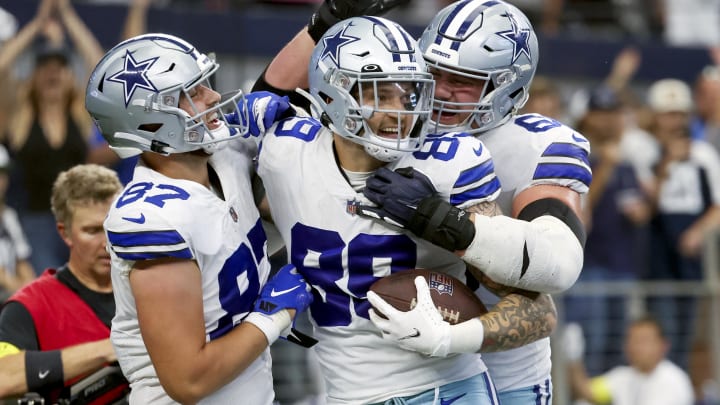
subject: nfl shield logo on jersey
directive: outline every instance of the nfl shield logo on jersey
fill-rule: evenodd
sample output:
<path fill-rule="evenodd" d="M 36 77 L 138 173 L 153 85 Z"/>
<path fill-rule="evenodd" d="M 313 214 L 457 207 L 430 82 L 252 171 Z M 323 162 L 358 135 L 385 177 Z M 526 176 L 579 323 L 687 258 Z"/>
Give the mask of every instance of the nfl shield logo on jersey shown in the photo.
<path fill-rule="evenodd" d="M 229 212 L 231 217 L 234 222 L 237 222 L 238 220 L 238 216 L 236 212 L 233 207 L 230 207 Z"/>
<path fill-rule="evenodd" d="M 360 205 L 360 201 L 354 199 L 352 200 L 347 200 L 346 208 L 346 212 L 351 215 L 353 216 L 357 214 L 358 210 L 358 206 Z"/>
<path fill-rule="evenodd" d="M 429 282 L 428 284 L 430 289 L 435 289 L 440 294 L 444 294 L 453 295 L 453 281 L 447 276 L 440 273 L 434 272 L 429 275 Z"/>

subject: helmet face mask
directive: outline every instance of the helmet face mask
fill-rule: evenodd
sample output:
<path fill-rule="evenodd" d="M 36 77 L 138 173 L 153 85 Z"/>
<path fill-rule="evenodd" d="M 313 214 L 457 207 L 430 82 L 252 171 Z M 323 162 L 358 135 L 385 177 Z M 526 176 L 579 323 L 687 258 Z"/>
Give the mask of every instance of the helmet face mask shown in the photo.
<path fill-rule="evenodd" d="M 216 62 L 179 38 L 162 34 L 146 34 L 122 42 L 109 51 L 98 64 L 92 74 L 86 90 L 86 108 L 111 147 L 122 157 L 134 156 L 146 150 L 163 154 L 180 153 L 203 149 L 210 153 L 220 147 L 220 142 L 227 141 L 247 132 L 247 126 L 228 123 L 221 109 L 239 110 L 236 104 L 245 102 L 243 93 L 238 90 L 222 102 L 202 103 L 202 107 L 193 102 L 192 95 L 200 90 L 213 91 L 209 80 L 219 67 Z M 240 122 L 247 122 L 247 110 L 243 109 L 246 118 Z"/>
<path fill-rule="evenodd" d="M 319 109 L 314 111 L 332 131 L 341 136 L 364 146 L 368 154 L 381 161 L 393 161 L 405 154 L 419 149 L 426 135 L 426 127 L 431 111 L 431 103 L 434 84 L 415 42 L 406 31 L 396 24 L 378 17 L 355 17 L 341 22 L 332 27 L 318 43 L 311 58 L 309 82 L 314 105 Z"/>
<path fill-rule="evenodd" d="M 454 75 L 469 80 L 475 80 L 481 88 L 476 98 L 459 100 L 441 98 L 436 91 L 434 103 L 436 125 L 443 130 L 460 130 L 472 133 L 483 132 L 502 124 L 522 108 L 528 98 L 529 87 L 537 67 L 538 57 L 538 47 L 537 38 L 529 21 L 517 8 L 502 1 L 488 2 L 480 0 L 464 0 L 453 4 L 440 11 L 422 34 L 419 45 L 430 68 L 442 77 Z M 438 80 L 437 88 L 444 85 Z M 453 91 L 450 83 L 449 91 Z"/>

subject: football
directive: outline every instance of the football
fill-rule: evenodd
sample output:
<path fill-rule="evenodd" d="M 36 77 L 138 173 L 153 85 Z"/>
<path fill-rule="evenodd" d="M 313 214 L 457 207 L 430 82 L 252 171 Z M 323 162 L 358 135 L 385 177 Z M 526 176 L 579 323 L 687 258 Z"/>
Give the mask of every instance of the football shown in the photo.
<path fill-rule="evenodd" d="M 370 290 L 376 293 L 389 304 L 401 311 L 410 311 L 416 304 L 416 289 L 413 280 L 418 276 L 423 276 L 428 283 L 432 300 L 446 321 L 451 324 L 457 324 L 481 315 L 487 312 L 486 307 L 470 288 L 456 278 L 447 274 L 425 269 L 411 269 L 394 273 L 378 280 L 371 285 Z"/>

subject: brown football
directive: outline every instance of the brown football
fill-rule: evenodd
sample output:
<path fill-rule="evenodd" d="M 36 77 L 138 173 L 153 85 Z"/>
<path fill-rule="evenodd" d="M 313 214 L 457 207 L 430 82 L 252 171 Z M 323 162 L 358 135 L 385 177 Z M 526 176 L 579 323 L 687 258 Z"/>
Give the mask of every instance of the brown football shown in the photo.
<path fill-rule="evenodd" d="M 374 292 L 395 308 L 402 311 L 410 311 L 416 304 L 416 289 L 413 280 L 418 276 L 423 276 L 428 283 L 432 299 L 445 320 L 451 324 L 459 323 L 486 313 L 486 307 L 470 288 L 456 278 L 447 274 L 425 269 L 412 269 L 394 273 L 378 280 L 370 286 L 370 290 Z"/>

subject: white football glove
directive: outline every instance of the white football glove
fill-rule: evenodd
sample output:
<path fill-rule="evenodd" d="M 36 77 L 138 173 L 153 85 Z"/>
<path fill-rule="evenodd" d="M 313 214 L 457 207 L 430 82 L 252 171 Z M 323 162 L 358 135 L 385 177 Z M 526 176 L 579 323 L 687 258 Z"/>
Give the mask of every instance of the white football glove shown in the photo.
<path fill-rule="evenodd" d="M 447 355 L 450 343 L 450 324 L 444 320 L 432 300 L 427 282 L 423 276 L 417 276 L 414 281 L 417 291 L 417 305 L 412 310 L 405 312 L 397 310 L 372 291 L 367 292 L 367 298 L 374 308 L 369 311 L 370 319 L 383 333 L 383 338 L 395 340 L 399 346 L 407 350 L 420 352 L 425 355 L 443 357 Z M 375 308 L 384 315 L 386 319 L 376 313 Z"/>
<path fill-rule="evenodd" d="M 436 357 L 444 357 L 451 353 L 475 352 L 480 349 L 483 339 L 483 326 L 479 319 L 475 318 L 457 325 L 451 325 L 443 319 L 432 300 L 427 282 L 423 276 L 417 276 L 414 281 L 417 291 L 417 305 L 412 310 L 405 312 L 397 310 L 372 291 L 367 292 L 367 297 L 374 309 L 369 310 L 370 319 L 383 333 L 383 338 L 395 341 L 401 348 Z M 378 314 L 376 310 L 384 315 L 387 319 Z"/>

